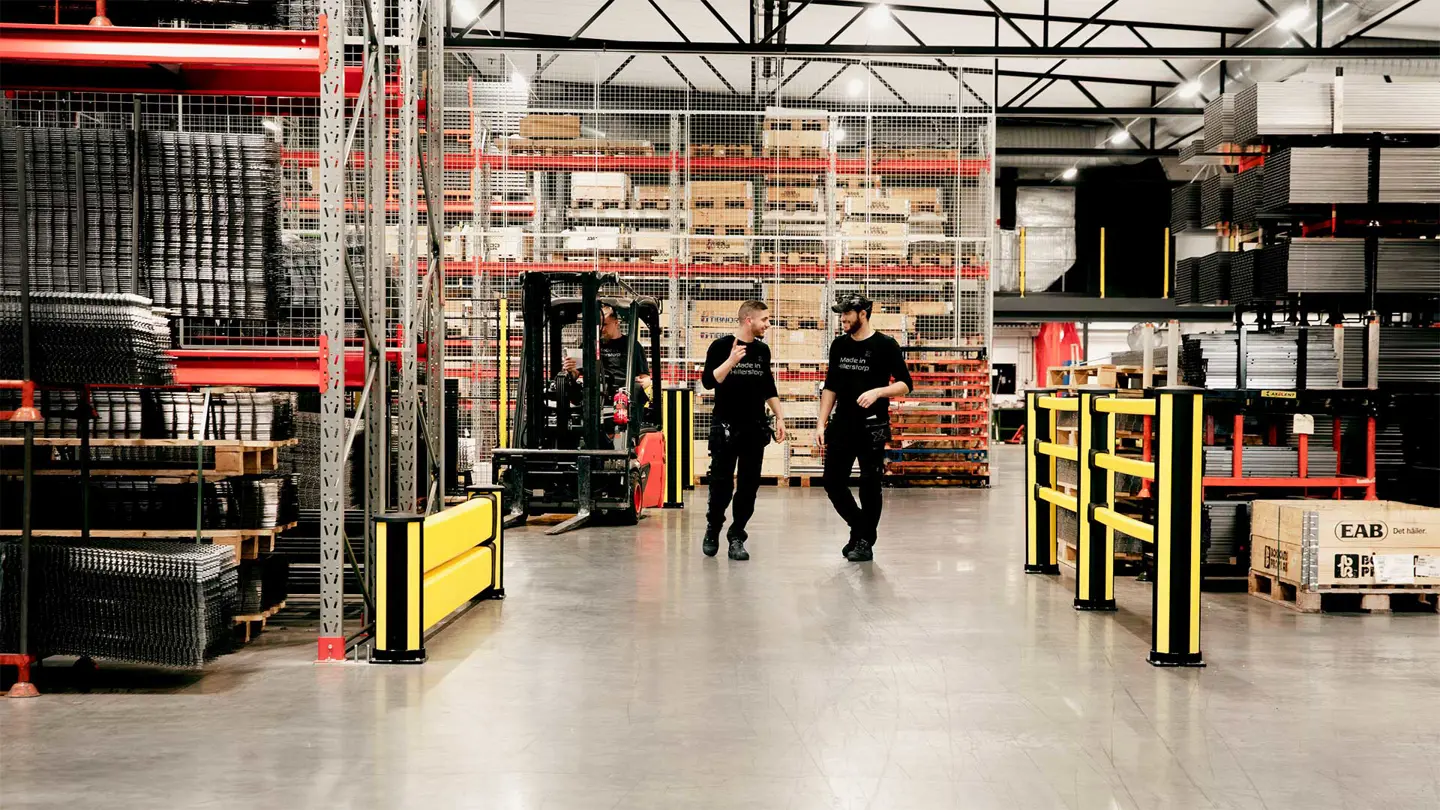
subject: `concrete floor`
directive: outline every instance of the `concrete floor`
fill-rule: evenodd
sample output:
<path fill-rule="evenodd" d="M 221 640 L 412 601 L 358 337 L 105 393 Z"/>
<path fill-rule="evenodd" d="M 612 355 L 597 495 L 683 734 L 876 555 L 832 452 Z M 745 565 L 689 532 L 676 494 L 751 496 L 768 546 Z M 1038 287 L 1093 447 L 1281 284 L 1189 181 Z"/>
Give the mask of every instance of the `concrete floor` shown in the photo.
<path fill-rule="evenodd" d="M 480 605 L 432 640 L 424 668 L 309 664 L 314 637 L 267 633 L 266 643 L 220 659 L 202 676 L 163 677 L 107 666 L 89 695 L 55 690 L 38 700 L 0 702 L 0 806 L 212 807 L 753 808 L 1440 808 L 1440 619 L 1433 615 L 1301 616 L 1241 594 L 1206 594 L 1204 601 L 1205 670 L 1153 669 L 1148 664 L 1149 586 L 1121 580 L 1118 615 L 1073 612 L 1073 581 L 1021 574 L 1022 520 L 1018 454 L 1005 447 L 993 491 L 891 491 L 875 564 L 849 565 L 838 554 L 844 533 L 819 490 L 765 489 L 751 530 L 753 559 L 743 564 L 699 555 L 700 509 L 656 514 L 637 530 L 603 529 L 549 539 L 534 529 L 510 535 L 508 601 Z"/>

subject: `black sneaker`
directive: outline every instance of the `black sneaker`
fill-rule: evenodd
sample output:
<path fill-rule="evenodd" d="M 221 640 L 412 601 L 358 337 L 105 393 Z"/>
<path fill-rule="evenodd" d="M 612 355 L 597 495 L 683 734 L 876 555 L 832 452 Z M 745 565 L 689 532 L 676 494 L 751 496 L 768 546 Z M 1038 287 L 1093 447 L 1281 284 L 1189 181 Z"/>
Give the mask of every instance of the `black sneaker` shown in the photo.
<path fill-rule="evenodd" d="M 746 539 L 743 535 L 739 536 L 733 534 L 729 536 L 729 546 L 728 553 L 729 559 L 737 561 L 743 561 L 748 560 L 750 556 L 744 545 Z"/>
<path fill-rule="evenodd" d="M 849 554 L 854 550 L 859 540 L 859 535 L 856 529 L 851 529 L 850 532 L 848 541 L 842 549 L 842 555 L 848 559 Z"/>
<path fill-rule="evenodd" d="M 702 543 L 702 550 L 705 556 L 710 557 L 714 557 L 718 553 L 721 528 L 720 526 L 713 525 L 708 527 L 704 536 Z"/>
<path fill-rule="evenodd" d="M 864 562 L 873 560 L 872 543 L 868 538 L 861 538 L 856 541 L 854 548 L 850 552 L 846 554 L 846 559 L 852 562 Z"/>

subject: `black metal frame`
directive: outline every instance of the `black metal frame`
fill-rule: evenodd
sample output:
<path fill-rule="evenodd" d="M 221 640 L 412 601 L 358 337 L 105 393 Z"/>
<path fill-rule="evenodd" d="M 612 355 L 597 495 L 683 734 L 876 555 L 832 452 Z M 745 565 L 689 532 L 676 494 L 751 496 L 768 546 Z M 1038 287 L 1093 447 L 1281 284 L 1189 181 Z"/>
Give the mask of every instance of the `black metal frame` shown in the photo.
<path fill-rule="evenodd" d="M 554 535 L 588 525 L 596 515 L 625 512 L 634 507 L 636 486 L 643 487 L 648 471 L 636 467 L 637 445 L 643 435 L 659 429 L 660 400 L 648 401 L 642 413 L 633 412 L 628 422 L 617 430 L 611 443 L 604 442 L 598 343 L 602 305 L 611 307 L 627 325 L 626 336 L 635 341 L 642 321 L 650 330 L 649 356 L 653 376 L 658 377 L 661 369 L 660 306 L 656 299 L 638 294 L 609 272 L 529 272 L 521 275 L 523 331 L 521 370 L 512 434 L 507 447 L 493 450 L 493 480 L 506 483 L 511 510 L 504 523 L 507 528 L 522 524 L 530 515 L 572 511 L 575 516 L 546 532 Z M 564 354 L 563 329 L 579 321 L 582 333 L 580 412 L 579 447 L 566 447 L 571 421 L 570 377 L 560 370 Z M 639 402 L 640 391 L 635 381 L 633 352 L 626 352 L 630 402 Z M 553 291 L 555 284 L 579 284 L 580 297 L 556 298 Z M 629 298 L 600 296 L 604 285 L 617 285 Z M 553 379 L 555 403 L 553 410 L 545 402 Z"/>

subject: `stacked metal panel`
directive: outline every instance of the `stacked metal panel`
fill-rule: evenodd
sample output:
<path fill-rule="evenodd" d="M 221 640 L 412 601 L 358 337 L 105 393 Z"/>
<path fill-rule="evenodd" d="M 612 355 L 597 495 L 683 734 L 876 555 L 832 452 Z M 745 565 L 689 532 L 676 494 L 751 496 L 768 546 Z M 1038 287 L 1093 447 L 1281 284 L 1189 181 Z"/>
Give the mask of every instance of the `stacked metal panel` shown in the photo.
<path fill-rule="evenodd" d="M 1229 297 L 1231 259 L 1235 254 L 1227 252 L 1215 252 L 1201 258 L 1196 283 L 1196 296 L 1199 303 L 1211 304 L 1226 302 Z"/>
<path fill-rule="evenodd" d="M 1410 239 L 1380 238 L 1378 242 L 1378 253 L 1376 267 L 1376 290 L 1380 293 L 1400 293 L 1424 295 L 1440 295 L 1440 239 Z"/>
<path fill-rule="evenodd" d="M 8 129 L 0 134 L 0 246 L 0 278 L 5 289 L 19 289 L 22 264 L 20 246 L 20 203 L 16 162 L 23 147 L 27 176 L 25 201 L 27 249 L 31 288 L 36 291 L 128 293 L 136 292 L 135 239 L 132 163 L 128 133 L 120 129 Z"/>
<path fill-rule="evenodd" d="M 165 385 L 171 383 L 172 363 L 165 351 L 171 346 L 168 320 L 153 313 L 147 300 L 133 295 L 86 293 L 38 292 L 31 295 L 32 379 L 47 384 Z M 23 378 L 21 350 L 21 304 L 19 291 L 0 291 L 0 378 L 17 379 Z"/>
<path fill-rule="evenodd" d="M 1228 564 L 1237 559 L 1241 548 L 1248 545 L 1249 526 L 1248 501 L 1204 501 L 1203 508 L 1207 532 L 1204 539 L 1202 564 Z"/>
<path fill-rule="evenodd" d="M 268 554 L 258 559 L 241 562 L 239 573 L 239 598 L 238 613 L 247 615 L 259 613 L 285 601 L 288 595 L 289 560 L 282 555 Z"/>
<path fill-rule="evenodd" d="M 1210 333 L 1185 337 L 1181 352 L 1182 375 L 1187 384 L 1218 390 L 1237 388 L 1237 335 L 1232 332 Z M 1246 388 L 1295 389 L 1299 350 L 1296 333 L 1246 333 Z M 1328 329 L 1308 330 L 1306 387 L 1312 389 L 1333 388 L 1337 386 L 1338 365 L 1331 333 Z"/>
<path fill-rule="evenodd" d="M 1263 291 L 1273 300 L 1288 293 L 1335 294 L 1359 293 L 1365 289 L 1364 239 L 1296 238 L 1287 242 L 1265 248 L 1262 252 Z"/>
<path fill-rule="evenodd" d="M 1222 147 L 1235 143 L 1235 93 L 1224 93 L 1204 106 L 1203 146 L 1207 152 L 1219 151 Z"/>
<path fill-rule="evenodd" d="M 1415 385 L 1440 385 L 1440 329 L 1403 326 L 1382 326 L 1379 331 L 1378 383 L 1386 384 Z M 1347 326 L 1344 334 L 1345 378 L 1347 385 L 1363 385 L 1365 372 L 1364 356 L 1365 327 Z"/>
<path fill-rule="evenodd" d="M 1299 459 L 1298 448 L 1283 446 L 1245 446 L 1242 453 L 1242 477 L 1266 477 L 1289 478 L 1299 476 Z M 1228 477 L 1232 474 L 1233 449 L 1227 446 L 1208 446 L 1204 448 L 1203 467 L 1205 476 Z M 1332 447 L 1313 445 L 1308 450 L 1308 468 L 1312 476 L 1330 475 L 1336 467 L 1336 455 Z"/>
<path fill-rule="evenodd" d="M 278 286 L 281 269 L 279 246 L 280 171 L 278 145 L 267 136 L 180 132 L 144 132 L 142 136 L 148 294 L 160 305 L 186 316 L 263 319 L 274 313 L 271 291 Z"/>
<path fill-rule="evenodd" d="M 160 435 L 167 438 L 200 439 L 202 434 L 208 439 L 246 441 L 277 441 L 295 436 L 295 398 L 293 394 L 273 392 L 240 392 L 212 394 L 210 398 L 208 424 L 205 417 L 205 396 L 203 392 L 185 391 L 157 392 L 155 403 L 161 422 Z"/>
<path fill-rule="evenodd" d="M 88 541 L 83 545 L 39 539 L 32 542 L 29 635 L 32 651 L 42 655 L 79 655 L 172 667 L 199 668 L 208 659 L 224 651 L 233 637 L 232 624 L 238 603 L 238 575 L 231 547 L 147 541 Z M 16 650 L 18 635 L 20 551 L 18 542 L 0 542 L 0 647 Z"/>
<path fill-rule="evenodd" d="M 88 493 L 90 527 L 97 530 L 122 529 L 191 530 L 196 526 L 197 510 L 201 512 L 201 530 L 261 530 L 293 523 L 298 516 L 297 487 L 290 476 L 249 476 L 206 481 L 198 488 L 195 483 L 161 483 L 152 478 L 99 477 L 92 480 Z M 81 485 L 77 477 L 40 476 L 34 482 L 34 503 L 56 505 L 82 503 Z M 36 509 L 31 517 L 38 530 L 68 530 L 81 528 L 81 516 L 77 508 Z M 0 526 L 18 529 L 21 518 L 21 487 L 0 488 Z"/>
<path fill-rule="evenodd" d="M 166 390 L 99 390 L 91 391 L 91 415 L 88 426 L 91 438 L 114 439 L 118 438 L 199 439 L 204 408 L 204 393 Z M 204 436 L 210 439 L 244 441 L 280 441 L 294 437 L 296 397 L 293 392 L 232 392 L 211 394 L 209 423 Z M 80 393 L 66 390 L 38 390 L 36 402 L 46 420 L 36 425 L 36 435 L 50 437 L 72 437 L 80 435 Z M 129 460 L 174 458 L 194 463 L 194 447 L 137 447 L 133 448 L 92 448 L 98 461 L 105 454 L 123 451 Z M 0 410 L 13 408 L 19 402 L 19 392 L 0 390 Z M 14 423 L 0 420 L 0 435 L 18 435 L 20 427 Z"/>
<path fill-rule="evenodd" d="M 1343 106 L 1339 116 L 1341 132 L 1366 134 L 1375 132 L 1425 134 L 1440 134 L 1440 82 L 1349 82 L 1343 88 Z"/>
<path fill-rule="evenodd" d="M 1200 183 L 1191 182 L 1177 187 L 1171 190 L 1170 226 L 1173 233 L 1201 227 L 1202 187 Z"/>
<path fill-rule="evenodd" d="M 1198 278 L 1201 260 L 1197 257 L 1177 260 L 1175 266 L 1175 274 L 1174 295 L 1177 305 L 1190 305 L 1198 302 Z"/>
<path fill-rule="evenodd" d="M 1242 250 L 1231 255 L 1229 274 L 1229 302 L 1237 306 L 1250 305 L 1255 299 L 1255 282 L 1256 262 L 1259 254 L 1258 250 Z"/>
<path fill-rule="evenodd" d="M 1328 148 L 1294 148 L 1277 150 L 1266 158 L 1264 184 L 1260 207 L 1260 213 L 1279 213 L 1297 205 L 1366 203 L 1369 165 L 1368 150 L 1361 148 Z"/>
<path fill-rule="evenodd" d="M 1265 173 L 1263 165 L 1240 172 L 1236 177 L 1232 198 L 1232 222 L 1238 225 L 1254 225 L 1258 220 L 1258 214 L 1264 190 Z"/>
<path fill-rule="evenodd" d="M 1294 81 L 1284 82 L 1258 82 L 1235 94 L 1234 110 L 1235 126 L 1235 139 L 1237 143 L 1250 143 L 1264 136 L 1326 134 L 1331 131 L 1332 113 L 1332 87 L 1328 84 Z"/>
<path fill-rule="evenodd" d="M 1180 147 L 1177 160 L 1181 163 L 1187 163 L 1199 157 L 1206 152 L 1203 138 L 1194 139 Z"/>
<path fill-rule="evenodd" d="M 1381 150 L 1379 170 L 1379 203 L 1431 203 L 1440 202 L 1440 148 L 1386 148 Z"/>
<path fill-rule="evenodd" d="M 298 439 L 296 444 L 282 449 L 280 455 L 280 468 L 295 475 L 300 509 L 317 511 L 320 507 L 320 414 L 299 410 L 294 415 L 295 434 Z M 343 505 L 347 508 L 359 507 L 360 502 L 357 487 L 362 485 L 364 480 L 363 453 L 353 452 L 349 456 L 347 473 L 344 477 Z M 363 446 L 363 434 L 356 438 L 356 448 Z"/>
<path fill-rule="evenodd" d="M 1202 190 L 1200 222 L 1203 227 L 1211 227 L 1230 222 L 1232 218 L 1233 206 L 1233 193 L 1235 182 L 1235 174 L 1223 172 L 1211 176 L 1202 181 Z"/>

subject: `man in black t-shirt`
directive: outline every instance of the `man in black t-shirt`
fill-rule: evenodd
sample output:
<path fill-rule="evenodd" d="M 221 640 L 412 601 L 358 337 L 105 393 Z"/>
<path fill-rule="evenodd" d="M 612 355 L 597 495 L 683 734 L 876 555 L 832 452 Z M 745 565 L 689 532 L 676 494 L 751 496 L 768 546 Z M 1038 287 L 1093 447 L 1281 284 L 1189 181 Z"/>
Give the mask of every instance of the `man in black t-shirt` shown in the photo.
<path fill-rule="evenodd" d="M 633 355 L 633 379 L 643 388 L 638 400 L 630 404 L 631 414 L 641 415 L 648 400 L 645 391 L 651 387 L 650 369 L 643 350 L 636 338 L 623 334 L 618 316 L 613 308 L 607 305 L 601 305 L 602 320 L 599 347 L 600 372 L 604 383 L 604 395 L 609 396 L 620 390 L 630 391 L 630 383 L 626 380 L 627 348 Z M 580 374 L 579 364 L 572 357 L 566 357 L 563 363 L 563 369 L 575 378 Z"/>
<path fill-rule="evenodd" d="M 774 439 L 785 441 L 784 420 L 772 370 L 769 346 L 760 340 L 771 325 L 768 309 L 763 302 L 752 300 L 742 303 L 738 314 L 739 324 L 732 334 L 715 340 L 708 349 L 702 379 L 703 386 L 715 391 L 710 434 L 709 503 L 706 533 L 701 547 L 706 556 L 714 556 L 718 551 L 720 534 L 733 493 L 733 522 L 728 535 L 730 560 L 748 560 L 746 525 L 753 514 L 760 478 L 764 450 L 772 435 L 764 410 L 767 404 L 775 418 Z"/>
<path fill-rule="evenodd" d="M 889 336 L 875 331 L 868 321 L 874 304 L 860 294 L 844 297 L 832 310 L 840 315 L 845 335 L 833 339 L 820 403 L 818 440 L 825 451 L 824 468 L 825 490 L 835 509 L 850 527 L 849 541 L 841 552 L 853 563 L 872 560 L 882 506 L 881 479 L 884 471 L 885 451 L 890 438 L 889 398 L 907 395 L 913 386 L 899 343 Z M 857 458 L 860 466 L 859 506 L 848 489 L 851 469 Z"/>

